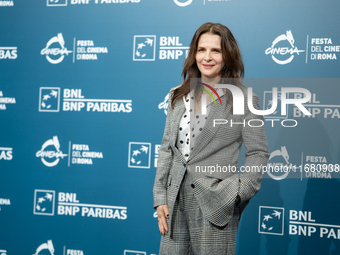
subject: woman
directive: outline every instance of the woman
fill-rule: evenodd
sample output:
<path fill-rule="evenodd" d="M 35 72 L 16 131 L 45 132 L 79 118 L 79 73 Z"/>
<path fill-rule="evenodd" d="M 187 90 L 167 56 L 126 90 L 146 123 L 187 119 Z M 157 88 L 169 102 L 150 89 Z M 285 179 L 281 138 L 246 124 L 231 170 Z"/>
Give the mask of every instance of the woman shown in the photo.
<path fill-rule="evenodd" d="M 157 210 L 159 229 L 162 235 L 160 250 L 159 254 L 214 254 L 218 255 L 235 253 L 236 241 L 236 234 L 241 213 L 249 201 L 259 190 L 263 172 L 249 172 L 241 174 L 237 172 L 239 151 L 243 142 L 246 148 L 246 160 L 244 169 L 254 166 L 258 167 L 267 165 L 269 155 L 265 133 L 263 127 L 252 127 L 247 124 L 249 120 L 256 120 L 261 121 L 263 117 L 252 114 L 245 103 L 244 110 L 245 115 L 232 115 L 232 97 L 229 90 L 218 90 L 215 95 L 216 101 L 221 103 L 202 103 L 207 99 L 206 93 L 214 90 L 215 84 L 220 84 L 224 82 L 231 83 L 243 91 L 247 103 L 246 91 L 240 80 L 244 75 L 244 69 L 239 48 L 235 39 L 227 27 L 217 23 L 205 23 L 196 32 L 191 42 L 189 54 L 186 60 L 182 74 L 184 79 L 183 84 L 171 90 L 167 118 L 164 133 L 159 153 L 158 164 L 153 192 L 154 196 L 154 206 Z M 252 97 L 254 106 L 259 109 L 259 99 L 254 93 Z M 222 125 L 215 125 L 217 120 L 224 120 Z M 230 123 L 235 125 L 226 125 L 226 120 Z"/>

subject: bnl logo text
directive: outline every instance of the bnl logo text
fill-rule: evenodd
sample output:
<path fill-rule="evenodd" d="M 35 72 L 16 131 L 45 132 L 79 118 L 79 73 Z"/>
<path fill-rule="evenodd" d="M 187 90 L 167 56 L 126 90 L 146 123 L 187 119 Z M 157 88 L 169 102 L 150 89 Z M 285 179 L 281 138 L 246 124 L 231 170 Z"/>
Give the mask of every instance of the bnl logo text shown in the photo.
<path fill-rule="evenodd" d="M 286 115 L 286 106 L 290 104 L 294 105 L 304 114 L 308 116 L 312 114 L 301 104 L 308 102 L 311 98 L 311 94 L 309 90 L 303 88 L 293 87 L 281 87 L 281 115 Z M 244 115 L 244 95 L 241 89 L 234 85 L 226 84 L 216 84 L 215 87 L 216 88 L 228 89 L 231 93 L 233 98 L 233 115 Z M 277 87 L 273 87 L 272 94 L 273 95 L 272 104 L 270 109 L 262 110 L 255 109 L 253 105 L 252 88 L 248 86 L 248 94 L 247 99 L 248 107 L 251 112 L 256 115 L 269 115 L 275 112 L 278 102 L 278 95 Z M 201 103 L 202 115 L 206 115 L 206 109 L 207 103 L 206 94 L 203 93 Z M 287 93 L 289 96 L 289 93 L 301 93 L 305 95 L 303 98 L 287 98 Z M 215 89 L 208 85 L 207 85 L 217 96 L 222 106 L 222 102 L 220 98 Z M 208 93 L 213 99 L 215 101 L 211 93 Z"/>
<path fill-rule="evenodd" d="M 178 36 L 174 37 L 167 37 L 161 36 L 160 38 L 160 42 L 159 59 L 177 59 L 185 53 L 185 58 L 186 58 L 189 52 L 189 47 L 186 47 L 182 45 L 183 44 L 179 42 L 179 38 Z"/>

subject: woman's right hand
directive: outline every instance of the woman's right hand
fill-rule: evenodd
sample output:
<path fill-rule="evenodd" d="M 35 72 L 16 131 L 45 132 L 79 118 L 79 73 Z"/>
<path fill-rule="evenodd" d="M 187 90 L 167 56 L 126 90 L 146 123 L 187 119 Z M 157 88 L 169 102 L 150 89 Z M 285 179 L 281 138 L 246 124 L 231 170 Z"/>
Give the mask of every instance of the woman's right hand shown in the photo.
<path fill-rule="evenodd" d="M 158 220 L 158 224 L 160 233 L 163 235 L 165 234 L 165 231 L 168 232 L 168 228 L 166 220 L 166 218 L 170 218 L 169 217 L 168 205 L 160 205 L 155 209 L 157 210 Z"/>

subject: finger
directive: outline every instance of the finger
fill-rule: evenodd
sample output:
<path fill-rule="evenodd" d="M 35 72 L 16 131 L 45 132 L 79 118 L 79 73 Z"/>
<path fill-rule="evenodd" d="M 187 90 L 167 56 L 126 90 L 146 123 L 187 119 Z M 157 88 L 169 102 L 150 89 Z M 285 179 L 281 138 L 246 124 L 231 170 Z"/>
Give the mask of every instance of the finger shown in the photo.
<path fill-rule="evenodd" d="M 163 205 L 162 207 L 163 211 L 163 215 L 161 216 L 163 216 L 162 223 L 164 228 L 168 233 L 168 228 L 166 220 L 167 217 L 169 220 L 169 212 L 168 207 L 167 205 Z"/>
<path fill-rule="evenodd" d="M 157 206 L 157 211 L 159 227 L 160 231 L 162 234 L 163 236 L 165 233 L 166 230 L 168 233 L 168 228 L 166 220 L 166 216 L 166 215 L 170 214 L 168 212 L 168 206 L 166 205 L 162 205 L 158 207 Z"/>
<path fill-rule="evenodd" d="M 158 219 L 159 230 L 162 235 L 164 235 L 164 229 L 160 220 Z"/>
<path fill-rule="evenodd" d="M 164 215 L 164 212 L 162 215 L 158 217 L 159 222 L 160 230 L 163 235 L 164 235 L 166 230 L 168 233 L 168 229 L 166 219 Z"/>
<path fill-rule="evenodd" d="M 164 219 L 164 215 L 163 211 L 159 208 L 157 208 L 158 220 L 159 230 L 162 235 L 164 235 L 164 231 L 165 231 L 162 223 L 162 221 L 163 223 L 162 218 Z"/>
<path fill-rule="evenodd" d="M 169 212 L 168 207 L 166 204 L 163 209 L 164 213 L 167 219 L 168 217 L 169 219 Z"/>
<path fill-rule="evenodd" d="M 161 220 L 162 225 L 164 229 L 164 230 L 168 232 L 168 228 L 166 220 L 167 219 L 163 216 L 160 220 Z"/>

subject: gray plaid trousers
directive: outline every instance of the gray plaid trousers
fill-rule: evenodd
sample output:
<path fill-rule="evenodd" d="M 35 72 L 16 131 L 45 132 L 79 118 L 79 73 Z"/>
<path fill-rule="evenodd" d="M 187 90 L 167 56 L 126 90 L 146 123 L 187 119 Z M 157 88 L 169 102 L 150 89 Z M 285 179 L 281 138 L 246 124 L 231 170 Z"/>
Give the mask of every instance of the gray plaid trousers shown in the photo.
<path fill-rule="evenodd" d="M 161 239 L 159 255 L 226 255 L 231 255 L 235 254 L 236 240 L 236 234 L 240 217 L 239 208 L 235 207 L 233 215 L 227 225 L 223 227 L 215 226 L 203 217 L 202 213 L 195 198 L 192 186 L 191 187 L 192 182 L 188 176 L 188 174 L 185 174 L 175 203 L 172 217 L 171 232 L 171 236 L 167 232 Z M 167 220 L 168 226 L 169 224 L 169 220 Z"/>

